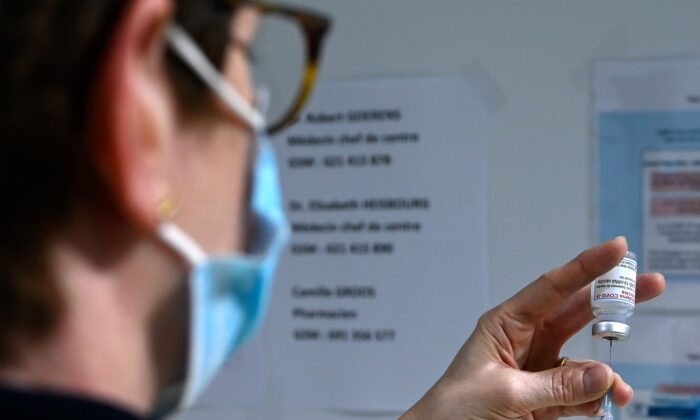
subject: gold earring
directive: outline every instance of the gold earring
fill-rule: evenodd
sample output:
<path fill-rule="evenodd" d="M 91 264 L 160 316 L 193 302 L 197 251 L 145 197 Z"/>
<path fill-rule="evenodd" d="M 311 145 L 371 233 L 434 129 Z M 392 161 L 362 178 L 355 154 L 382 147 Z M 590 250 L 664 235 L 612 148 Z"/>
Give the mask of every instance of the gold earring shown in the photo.
<path fill-rule="evenodd" d="M 158 216 L 161 221 L 168 220 L 172 219 L 176 213 L 175 201 L 170 195 L 166 195 L 166 196 L 160 199 L 157 204 L 157 210 Z"/>

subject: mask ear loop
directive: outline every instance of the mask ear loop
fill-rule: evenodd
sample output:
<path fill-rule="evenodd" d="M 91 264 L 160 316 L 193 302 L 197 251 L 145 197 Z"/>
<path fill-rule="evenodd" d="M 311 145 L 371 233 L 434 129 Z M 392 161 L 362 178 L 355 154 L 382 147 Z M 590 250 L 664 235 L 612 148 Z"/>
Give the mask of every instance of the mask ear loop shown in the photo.
<path fill-rule="evenodd" d="M 269 87 L 265 85 L 261 85 L 256 88 L 256 108 L 261 115 L 266 116 L 269 109 L 270 100 L 271 94 Z"/>
<path fill-rule="evenodd" d="M 256 86 L 255 97 L 255 108 L 259 114 L 263 116 L 265 119 L 269 108 L 270 100 L 270 90 L 267 85 Z M 251 151 L 251 162 L 257 162 L 257 156 L 261 153 L 260 148 L 262 147 L 261 142 L 268 141 L 268 135 L 266 131 L 256 131 L 253 143 L 254 147 Z"/>
<path fill-rule="evenodd" d="M 248 124 L 255 133 L 264 132 L 266 121 L 264 115 L 246 101 L 242 96 L 221 74 L 205 55 L 185 30 L 175 23 L 171 23 L 166 30 L 166 40 L 172 49 L 201 79 L 216 95 Z M 157 229 L 158 235 L 180 253 L 190 265 L 194 266 L 206 259 L 207 255 L 201 247 L 181 229 L 171 222 L 163 221 Z M 266 95 L 263 90 L 258 92 L 259 96 L 255 99 L 258 104 L 266 108 L 269 101 L 269 90 Z"/>
<path fill-rule="evenodd" d="M 178 56 L 191 67 L 191 68 L 216 95 L 242 118 L 256 133 L 264 130 L 266 123 L 264 116 L 246 101 L 242 96 L 220 73 L 208 59 L 190 36 L 177 24 L 171 23 L 166 31 L 166 38 L 169 45 Z"/>
<path fill-rule="evenodd" d="M 164 221 L 157 226 L 157 233 L 160 238 L 174 249 L 178 251 L 181 256 L 193 267 L 206 260 L 207 255 L 200 245 L 195 242 L 194 240 L 175 224 L 167 221 Z"/>

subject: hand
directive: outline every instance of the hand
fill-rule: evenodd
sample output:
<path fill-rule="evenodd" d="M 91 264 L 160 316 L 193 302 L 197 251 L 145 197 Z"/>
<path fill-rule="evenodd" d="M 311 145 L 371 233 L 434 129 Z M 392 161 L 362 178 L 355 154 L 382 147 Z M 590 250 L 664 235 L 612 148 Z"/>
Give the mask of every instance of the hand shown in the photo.
<path fill-rule="evenodd" d="M 553 419 L 561 416 L 594 415 L 599 411 L 601 398 L 612 385 L 615 404 L 621 407 L 631 401 L 633 390 L 606 365 L 595 361 L 568 361 L 564 367 L 555 367 L 562 347 L 568 339 L 593 319 L 590 304 L 590 282 L 616 265 L 624 256 L 627 250 L 626 239 L 619 237 L 587 250 L 568 263 L 543 275 L 511 298 L 484 314 L 480 319 L 475 330 L 461 349 L 445 373 L 420 401 L 405 414 L 401 419 Z M 661 294 L 666 284 L 661 274 L 643 274 L 638 276 L 636 295 L 638 303 Z"/>

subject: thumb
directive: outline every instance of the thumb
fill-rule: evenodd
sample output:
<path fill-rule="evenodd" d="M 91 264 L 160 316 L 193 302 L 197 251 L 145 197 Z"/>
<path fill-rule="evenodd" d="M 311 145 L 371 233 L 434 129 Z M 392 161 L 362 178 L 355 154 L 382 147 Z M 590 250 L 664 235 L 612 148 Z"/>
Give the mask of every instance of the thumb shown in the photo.
<path fill-rule="evenodd" d="M 528 404 L 533 410 L 553 406 L 567 406 L 583 404 L 601 398 L 613 383 L 613 373 L 611 368 L 601 363 L 590 361 L 591 362 L 579 363 L 555 368 L 539 372 L 527 373 L 529 385 L 529 389 L 524 393 Z"/>

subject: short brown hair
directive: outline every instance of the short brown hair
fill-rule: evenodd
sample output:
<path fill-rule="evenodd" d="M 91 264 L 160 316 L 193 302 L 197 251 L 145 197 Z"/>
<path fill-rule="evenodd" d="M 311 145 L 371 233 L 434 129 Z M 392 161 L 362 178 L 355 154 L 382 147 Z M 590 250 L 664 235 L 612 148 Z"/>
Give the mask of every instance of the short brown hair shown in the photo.
<path fill-rule="evenodd" d="M 34 339 L 44 336 L 55 326 L 62 307 L 56 285 L 43 265 L 46 240 L 64 223 L 80 196 L 106 190 L 89 154 L 85 132 L 88 96 L 96 71 L 115 25 L 129 2 L 122 0 L 25 0 L 0 3 L 0 52 L 3 56 L 0 72 L 0 125 L 3 130 L 0 154 L 0 195 L 3 201 L 0 222 L 0 326 L 0 362 L 11 359 L 12 340 L 19 336 Z M 176 18 L 200 44 L 213 62 L 220 66 L 227 41 L 230 16 L 231 3 L 218 0 L 176 0 Z M 168 61 L 178 102 L 186 112 L 196 113 L 209 97 L 202 85 L 179 61 L 169 54 Z"/>

